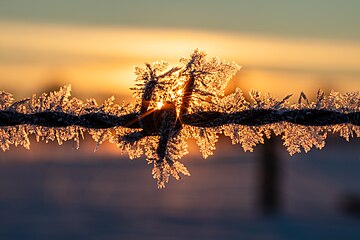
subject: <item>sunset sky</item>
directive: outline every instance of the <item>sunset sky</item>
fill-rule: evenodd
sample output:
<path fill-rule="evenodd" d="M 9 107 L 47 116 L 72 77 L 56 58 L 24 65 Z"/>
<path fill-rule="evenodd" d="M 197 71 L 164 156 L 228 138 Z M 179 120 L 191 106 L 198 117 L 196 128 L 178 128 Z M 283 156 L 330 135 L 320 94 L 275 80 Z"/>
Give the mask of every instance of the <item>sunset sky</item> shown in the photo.
<path fill-rule="evenodd" d="M 277 96 L 283 96 L 289 93 L 297 94 L 302 90 L 311 95 L 319 88 L 343 91 L 360 91 L 360 30 L 358 30 L 360 1 L 309 0 L 297 1 L 192 1 L 188 0 L 178 1 L 123 1 L 67 0 L 59 1 L 39 0 L 27 1 L 14 0 L 0 2 L 0 90 L 12 91 L 21 98 L 43 90 L 68 83 L 72 84 L 75 94 L 84 97 L 109 95 L 114 94 L 127 99 L 131 94 L 129 88 L 133 85 L 134 67 L 150 61 L 165 60 L 175 65 L 181 56 L 187 56 L 196 48 L 206 51 L 209 56 L 216 56 L 228 61 L 235 61 L 243 67 L 232 84 L 240 86 L 246 91 L 252 88 L 273 93 Z"/>

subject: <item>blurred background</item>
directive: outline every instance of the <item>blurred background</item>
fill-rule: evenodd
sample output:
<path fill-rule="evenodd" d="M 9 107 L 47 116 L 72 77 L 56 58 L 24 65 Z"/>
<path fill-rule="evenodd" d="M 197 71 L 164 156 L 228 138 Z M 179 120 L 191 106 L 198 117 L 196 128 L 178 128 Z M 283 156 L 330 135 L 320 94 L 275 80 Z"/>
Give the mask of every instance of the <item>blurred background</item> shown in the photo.
<path fill-rule="evenodd" d="M 131 161 L 110 144 L 104 144 L 97 153 L 93 152 L 95 145 L 87 136 L 79 150 L 74 150 L 71 142 L 63 145 L 36 143 L 33 138 L 30 152 L 16 147 L 0 155 L 0 239 L 256 239 L 360 239 L 360 158 L 359 139 L 352 139 L 349 143 L 337 136 L 329 137 L 326 148 L 290 157 L 278 138 L 256 147 L 254 153 L 244 153 L 240 146 L 232 146 L 229 139 L 221 138 L 214 155 L 204 161 L 193 141 L 189 153 L 183 161 L 193 175 L 177 182 L 172 180 L 165 190 L 158 190 L 151 176 L 151 169 L 142 158 Z M 132 100 L 130 88 L 134 82 L 134 66 L 141 66 L 146 62 L 164 60 L 176 65 L 180 57 L 187 56 L 196 48 L 206 51 L 210 57 L 216 56 L 224 60 L 237 62 L 243 68 L 229 84 L 227 91 L 232 92 L 238 85 L 246 94 L 251 89 L 269 92 L 280 98 L 292 93 L 297 97 L 303 90 L 311 99 L 320 88 L 329 93 L 331 89 L 342 92 L 360 90 L 360 31 L 358 27 L 360 2 L 355 0 L 336 1 L 332 0 L 216 1 L 183 1 L 143 0 L 124 1 L 66 0 L 60 1 L 38 0 L 2 0 L 0 6 L 0 89 L 13 93 L 17 99 L 52 90 L 69 83 L 73 86 L 73 95 L 82 99 L 92 97 L 102 100 L 112 95 L 116 96 L 118 102 Z"/>

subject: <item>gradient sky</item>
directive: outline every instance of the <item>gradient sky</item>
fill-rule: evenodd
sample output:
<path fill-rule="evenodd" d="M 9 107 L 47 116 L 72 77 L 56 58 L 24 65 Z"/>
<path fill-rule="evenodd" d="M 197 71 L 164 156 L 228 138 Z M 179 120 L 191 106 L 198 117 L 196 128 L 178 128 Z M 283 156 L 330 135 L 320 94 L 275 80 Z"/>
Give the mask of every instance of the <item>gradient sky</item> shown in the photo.
<path fill-rule="evenodd" d="M 0 5 L 0 18 L 4 20 L 68 23 L 72 24 L 126 26 L 147 27 L 157 27 L 216 30 L 256 34 L 263 34 L 295 37 L 343 39 L 353 41 L 360 41 L 360 31 L 356 28 L 360 20 L 360 0 L 301 0 L 275 0 L 271 1 L 249 0 L 224 0 L 220 1 L 208 0 L 187 0 L 177 1 L 155 0 L 150 1 L 144 0 L 121 1 L 117 0 L 64 0 L 60 1 L 44 0 L 1 0 Z"/>
<path fill-rule="evenodd" d="M 196 48 L 207 51 L 209 55 L 236 62 L 243 66 L 238 82 L 246 91 L 251 88 L 272 92 L 282 97 L 289 92 L 297 94 L 300 90 L 316 92 L 318 88 L 334 88 L 340 91 L 360 90 L 360 31 L 358 27 L 360 20 L 360 1 L 351 0 L 337 1 L 333 0 L 273 1 L 225 1 L 196 1 L 186 0 L 180 1 L 142 0 L 126 1 L 64 0 L 60 1 L 38 0 L 2 0 L 0 6 L 0 88 L 16 92 L 19 96 L 23 97 L 51 85 L 71 83 L 75 91 L 84 95 L 117 93 L 122 89 L 126 89 L 125 95 L 130 95 L 129 87 L 134 83 L 133 66 L 142 64 L 147 61 L 164 60 L 174 63 L 182 56 L 188 55 Z"/>

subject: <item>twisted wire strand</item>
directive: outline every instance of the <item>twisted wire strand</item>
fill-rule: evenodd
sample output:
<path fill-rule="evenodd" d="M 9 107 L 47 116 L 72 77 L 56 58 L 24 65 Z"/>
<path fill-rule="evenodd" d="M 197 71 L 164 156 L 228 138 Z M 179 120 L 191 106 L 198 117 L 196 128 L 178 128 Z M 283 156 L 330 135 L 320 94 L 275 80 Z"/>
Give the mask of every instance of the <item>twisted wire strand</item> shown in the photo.
<path fill-rule="evenodd" d="M 214 111 L 206 112 L 201 112 L 183 115 L 180 120 L 181 124 L 189 125 L 199 127 L 216 127 L 228 124 L 236 124 L 248 126 L 258 126 L 280 122 L 287 122 L 300 125 L 309 126 L 327 126 L 339 124 L 352 124 L 360 127 L 360 112 L 356 112 L 344 113 L 333 110 L 319 109 L 281 109 L 277 110 L 269 109 L 253 109 L 230 113 L 218 112 Z M 91 113 L 83 114 L 78 116 L 63 112 L 53 111 L 47 111 L 28 114 L 19 113 L 14 111 L 0 110 L 0 127 L 24 125 L 27 124 L 36 126 L 51 127 L 58 127 L 77 126 L 94 129 L 102 129 L 122 126 L 128 128 L 142 128 L 143 123 L 151 124 L 151 121 L 156 121 L 155 116 L 166 110 L 165 109 L 153 110 L 144 119 L 141 114 L 133 113 L 120 116 L 116 116 L 104 113 Z"/>

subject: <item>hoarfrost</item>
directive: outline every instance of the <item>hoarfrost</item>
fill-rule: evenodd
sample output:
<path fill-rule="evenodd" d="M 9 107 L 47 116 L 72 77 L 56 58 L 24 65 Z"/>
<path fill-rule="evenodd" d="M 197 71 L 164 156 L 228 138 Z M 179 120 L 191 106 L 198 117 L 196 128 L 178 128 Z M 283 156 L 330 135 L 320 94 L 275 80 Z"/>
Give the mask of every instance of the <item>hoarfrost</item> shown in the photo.
<path fill-rule="evenodd" d="M 359 115 L 360 107 L 360 92 L 340 93 L 333 91 L 327 96 L 319 90 L 315 101 L 311 102 L 303 92 L 296 103 L 289 103 L 291 95 L 279 100 L 267 93 L 263 94 L 255 90 L 250 91 L 251 102 L 245 99 L 241 90 L 237 88 L 234 93 L 224 96 L 224 90 L 228 82 L 240 68 L 237 64 L 221 61 L 217 58 L 207 59 L 206 53 L 196 50 L 187 58 L 181 58 L 179 66 L 170 68 L 167 62 L 146 63 L 144 68 L 136 67 L 135 71 L 134 104 L 117 104 L 112 96 L 100 105 L 93 99 L 82 100 L 71 97 L 71 86 L 67 85 L 57 91 L 16 101 L 11 94 L 3 91 L 0 92 L 0 148 L 5 152 L 12 145 L 30 148 L 29 135 L 34 135 L 37 141 L 57 141 L 60 145 L 66 141 L 73 141 L 77 149 L 84 134 L 88 133 L 96 143 L 95 151 L 106 141 L 114 144 L 132 159 L 145 155 L 148 163 L 153 165 L 152 174 L 159 188 L 163 188 L 171 176 L 178 180 L 182 175 L 190 176 L 190 172 L 179 160 L 188 153 L 187 139 L 194 138 L 199 146 L 202 156 L 206 158 L 213 154 L 220 134 L 230 137 L 233 144 L 240 144 L 244 151 L 252 151 L 255 146 L 263 142 L 273 134 L 282 138 L 284 146 L 291 155 L 303 151 L 308 152 L 313 146 L 320 149 L 324 147 L 328 133 L 337 133 L 348 141 L 353 137 L 360 137 Z M 354 118 L 355 123 L 341 122 L 334 124 L 324 124 L 324 120 L 319 114 L 319 122 L 303 123 L 296 124 L 298 115 L 291 115 L 303 111 L 305 115 L 315 110 L 324 113 L 333 113 L 337 116 L 343 114 L 344 118 L 349 118 L 350 114 L 358 114 Z M 268 110 L 268 119 L 252 119 L 257 122 L 243 122 L 246 118 L 236 117 L 239 112 L 251 117 Z M 202 113 L 209 113 L 210 119 L 201 119 Z M 196 124 L 190 121 L 196 118 Z M 189 120 L 185 118 L 190 116 L 194 116 Z M 281 118 L 284 113 L 289 114 Z"/>

